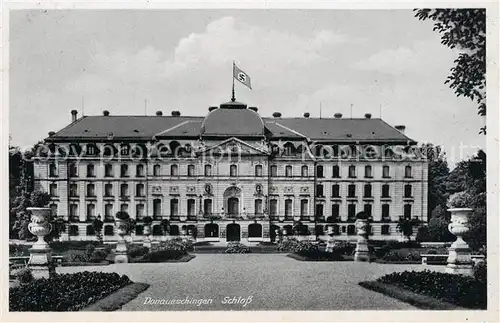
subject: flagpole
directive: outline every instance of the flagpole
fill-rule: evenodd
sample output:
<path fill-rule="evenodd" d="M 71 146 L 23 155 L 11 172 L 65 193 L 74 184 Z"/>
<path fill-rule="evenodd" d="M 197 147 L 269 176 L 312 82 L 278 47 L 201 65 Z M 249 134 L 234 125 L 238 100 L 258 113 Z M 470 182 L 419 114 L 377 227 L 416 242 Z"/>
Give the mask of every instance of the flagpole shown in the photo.
<path fill-rule="evenodd" d="M 235 102 L 235 91 L 234 78 L 235 64 L 233 59 L 233 65 L 232 82 L 232 96 L 231 101 L 234 102 Z"/>

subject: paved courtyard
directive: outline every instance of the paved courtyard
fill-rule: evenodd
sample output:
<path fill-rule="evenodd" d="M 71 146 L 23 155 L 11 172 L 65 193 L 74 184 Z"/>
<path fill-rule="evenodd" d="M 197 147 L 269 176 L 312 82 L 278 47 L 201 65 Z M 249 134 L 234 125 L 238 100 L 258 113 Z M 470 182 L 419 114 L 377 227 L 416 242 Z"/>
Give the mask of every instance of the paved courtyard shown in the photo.
<path fill-rule="evenodd" d="M 144 282 L 151 285 L 148 289 L 123 307 L 123 311 L 212 310 L 302 310 L 415 309 L 410 305 L 396 300 L 378 293 L 367 290 L 358 285 L 359 281 L 375 279 L 387 273 L 408 270 L 444 270 L 444 267 L 437 266 L 405 265 L 393 265 L 370 263 L 338 262 L 302 262 L 287 257 L 283 254 L 197 254 L 194 259 L 186 263 L 126 264 L 92 267 L 59 267 L 57 272 L 72 272 L 81 270 L 115 272 L 128 275 L 134 282 Z M 145 304 L 146 300 L 167 301 L 186 298 L 197 303 L 164 305 Z M 240 304 L 229 304 L 232 300 L 236 302 L 240 296 Z M 209 304 L 197 305 L 202 299 Z"/>

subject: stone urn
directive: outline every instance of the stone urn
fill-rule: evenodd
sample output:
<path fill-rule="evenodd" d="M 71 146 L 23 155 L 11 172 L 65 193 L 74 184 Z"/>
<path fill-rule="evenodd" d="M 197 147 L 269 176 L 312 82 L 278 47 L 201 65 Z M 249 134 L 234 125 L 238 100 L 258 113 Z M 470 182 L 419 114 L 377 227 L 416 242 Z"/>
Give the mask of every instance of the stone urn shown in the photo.
<path fill-rule="evenodd" d="M 446 272 L 456 274 L 473 275 L 473 263 L 469 246 L 463 239 L 463 235 L 469 231 L 468 219 L 472 215 L 473 209 L 469 208 L 451 208 L 447 210 L 451 213 L 451 221 L 448 226 L 448 230 L 458 238 L 453 242 L 449 249 L 449 253 L 447 261 L 448 263 L 446 268 Z"/>
<path fill-rule="evenodd" d="M 35 279 L 44 278 L 48 278 L 55 273 L 55 268 L 52 259 L 52 251 L 49 245 L 43 238 L 50 233 L 52 229 L 52 225 L 48 222 L 50 221 L 51 209 L 42 207 L 28 207 L 27 211 L 31 212 L 31 221 L 28 225 L 28 229 L 33 235 L 37 236 L 37 240 L 29 250 L 30 252 L 30 257 L 28 263 L 28 267 L 30 268 Z"/>
<path fill-rule="evenodd" d="M 355 223 L 356 228 L 358 237 L 355 251 L 354 260 L 355 261 L 367 262 L 370 261 L 370 257 L 369 252 L 367 235 L 368 237 L 368 222 L 366 219 L 358 218 Z"/>
<path fill-rule="evenodd" d="M 128 252 L 127 245 L 125 239 L 125 235 L 127 235 L 128 231 L 128 221 L 121 219 L 116 219 L 115 225 L 119 238 L 117 242 L 117 246 L 115 252 L 115 263 L 128 263 L 128 255 L 127 250 Z"/>

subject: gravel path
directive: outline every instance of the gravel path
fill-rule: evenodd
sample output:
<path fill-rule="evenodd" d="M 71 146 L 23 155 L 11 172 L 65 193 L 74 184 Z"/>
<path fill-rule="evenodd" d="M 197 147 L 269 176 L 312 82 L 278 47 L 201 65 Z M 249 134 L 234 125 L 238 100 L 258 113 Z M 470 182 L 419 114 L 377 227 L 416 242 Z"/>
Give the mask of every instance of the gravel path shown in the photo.
<path fill-rule="evenodd" d="M 134 282 L 145 282 L 152 286 L 122 308 L 126 311 L 206 310 L 326 310 L 415 309 L 410 305 L 360 287 L 357 283 L 363 280 L 373 280 L 385 274 L 396 271 L 429 269 L 439 271 L 445 270 L 443 266 L 398 265 L 346 262 L 302 262 L 287 257 L 283 254 L 197 254 L 194 259 L 187 263 L 123 264 L 93 267 L 58 267 L 58 272 L 72 272 L 81 270 L 115 272 L 128 275 Z M 148 297 L 158 302 L 174 300 L 191 300 L 193 304 L 144 304 Z M 208 304 L 198 304 L 204 298 Z"/>

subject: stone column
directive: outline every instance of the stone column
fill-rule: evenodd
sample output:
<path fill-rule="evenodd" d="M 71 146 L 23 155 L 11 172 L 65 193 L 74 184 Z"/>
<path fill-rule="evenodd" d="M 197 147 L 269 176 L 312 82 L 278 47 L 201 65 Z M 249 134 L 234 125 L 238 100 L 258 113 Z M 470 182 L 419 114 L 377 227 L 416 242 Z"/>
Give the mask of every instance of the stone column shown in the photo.
<path fill-rule="evenodd" d="M 28 207 L 27 211 L 31 212 L 31 223 L 28 224 L 28 229 L 33 235 L 37 236 L 38 239 L 29 250 L 30 256 L 28 263 L 28 266 L 32 273 L 35 279 L 48 278 L 54 274 L 55 274 L 55 268 L 52 259 L 52 250 L 49 245 L 45 242 L 44 237 L 51 232 L 52 226 L 49 222 L 51 210 L 50 208 L 38 207 Z"/>
<path fill-rule="evenodd" d="M 473 275 L 473 262 L 471 258 L 471 253 L 468 244 L 463 240 L 462 236 L 469 231 L 468 219 L 472 213 L 473 209 L 467 208 L 452 208 L 447 210 L 451 213 L 451 222 L 448 226 L 449 231 L 457 237 L 457 240 L 453 242 L 449 249 L 449 255 L 447 260 L 448 264 L 445 270 L 447 273 L 467 275 Z"/>
<path fill-rule="evenodd" d="M 355 252 L 354 261 L 369 262 L 370 258 L 368 246 L 368 240 L 367 238 L 368 234 L 367 230 L 368 224 L 366 219 L 357 219 L 355 223 L 357 230 L 358 238 L 356 247 Z"/>

